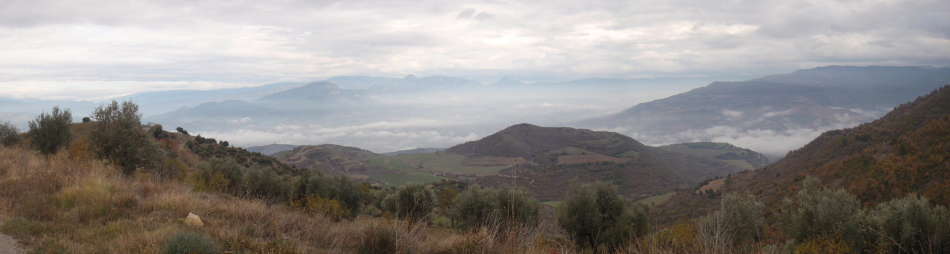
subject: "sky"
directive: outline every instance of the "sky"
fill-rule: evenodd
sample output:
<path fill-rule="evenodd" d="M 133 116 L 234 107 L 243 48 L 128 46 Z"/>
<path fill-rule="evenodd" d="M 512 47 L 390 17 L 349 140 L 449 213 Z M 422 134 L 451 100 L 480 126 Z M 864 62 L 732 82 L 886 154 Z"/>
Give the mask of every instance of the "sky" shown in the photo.
<path fill-rule="evenodd" d="M 385 1 L 361 0 L 333 1 L 135 1 L 91 1 L 3 0 L 0 9 L 0 96 L 57 99 L 101 99 L 143 91 L 184 88 L 203 89 L 257 85 L 271 82 L 311 80 L 340 75 L 451 75 L 486 81 L 507 77 L 530 79 L 568 79 L 590 77 L 690 77 L 753 76 L 825 65 L 922 65 L 947 66 L 950 61 L 950 0 L 902 0 L 793 1 L 789 0 L 723 1 L 674 0 L 670 1 Z"/>

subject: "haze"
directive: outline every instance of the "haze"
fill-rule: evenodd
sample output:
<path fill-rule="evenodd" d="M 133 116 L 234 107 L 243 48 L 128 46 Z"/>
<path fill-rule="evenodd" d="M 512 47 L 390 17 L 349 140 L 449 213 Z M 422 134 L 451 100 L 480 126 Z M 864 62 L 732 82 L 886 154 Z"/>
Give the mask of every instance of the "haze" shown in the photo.
<path fill-rule="evenodd" d="M 226 139 L 243 146 L 277 143 L 304 144 L 337 143 L 383 152 L 420 147 L 445 147 L 479 138 L 512 124 L 525 122 L 571 127 L 587 119 L 615 114 L 643 102 L 664 98 L 718 81 L 736 81 L 828 65 L 947 66 L 950 61 L 950 2 L 938 1 L 449 1 L 13 1 L 0 2 L 0 118 L 22 127 L 36 114 L 55 105 L 69 106 L 78 116 L 88 115 L 94 106 L 111 99 L 132 99 L 141 105 L 146 119 L 172 128 L 180 126 L 199 134 Z M 652 138 L 635 130 L 596 125 L 590 128 L 614 130 L 653 144 L 708 140 L 731 142 L 775 155 L 801 146 L 825 130 L 852 126 L 878 117 L 894 105 L 877 108 L 852 108 L 868 115 L 819 126 L 782 129 L 736 129 L 731 126 L 680 135 L 675 139 Z M 266 99 L 270 94 L 329 79 L 346 93 L 355 93 L 359 99 L 291 104 Z M 142 93 L 183 89 L 212 91 L 207 93 L 147 94 Z M 225 88 L 256 87 L 283 84 L 249 92 L 220 92 Z M 391 88 L 392 83 L 413 89 Z"/>

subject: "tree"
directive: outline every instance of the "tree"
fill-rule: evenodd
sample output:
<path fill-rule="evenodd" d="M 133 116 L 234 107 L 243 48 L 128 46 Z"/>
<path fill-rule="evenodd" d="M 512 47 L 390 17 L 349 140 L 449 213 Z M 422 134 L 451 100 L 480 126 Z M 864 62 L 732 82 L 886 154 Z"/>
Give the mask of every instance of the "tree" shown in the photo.
<path fill-rule="evenodd" d="M 558 211 L 558 221 L 560 225 L 577 245 L 583 248 L 598 249 L 614 252 L 632 239 L 646 234 L 648 230 L 646 208 L 639 206 L 630 206 L 618 195 L 614 186 L 601 183 L 578 186 L 573 189 Z"/>
<path fill-rule="evenodd" d="M 786 234 L 801 243 L 805 243 L 812 240 L 841 240 L 849 243 L 854 250 L 860 250 L 865 248 L 867 236 L 867 222 L 860 201 L 853 195 L 841 189 L 834 190 L 820 187 L 817 179 L 810 177 L 804 179 L 801 189 L 796 194 L 793 199 L 786 199 L 780 222 Z"/>
<path fill-rule="evenodd" d="M 945 207 L 932 205 L 927 199 L 916 195 L 912 195 L 904 198 L 892 200 L 878 205 L 869 215 L 875 226 L 875 230 L 878 235 L 876 241 L 882 249 L 889 253 L 945 253 L 950 251 L 950 212 Z"/>
<path fill-rule="evenodd" d="M 5 122 L 0 124 L 0 145 L 5 146 L 10 146 L 15 144 L 19 142 L 20 137 L 19 136 L 19 131 L 16 127 L 9 123 Z"/>
<path fill-rule="evenodd" d="M 189 134 L 186 130 L 181 127 L 177 127 L 176 130 L 177 132 L 185 135 L 189 135 Z"/>
<path fill-rule="evenodd" d="M 92 113 L 96 121 L 91 136 L 97 154 L 100 158 L 108 160 L 119 166 L 124 174 L 131 175 L 137 168 L 148 166 L 158 161 L 157 155 L 159 151 L 156 147 L 148 138 L 141 124 L 137 105 L 129 101 L 120 104 L 113 100 L 111 104 L 100 106 Z"/>
<path fill-rule="evenodd" d="M 69 110 L 62 110 L 58 107 L 54 107 L 50 113 L 42 113 L 34 120 L 29 122 L 29 130 L 28 135 L 30 136 L 33 146 L 42 153 L 47 155 L 55 153 L 67 145 L 71 139 L 70 125 L 72 122 L 72 116 Z"/>
<path fill-rule="evenodd" d="M 483 227 L 493 227 L 493 229 L 503 231 L 515 227 L 532 227 L 538 224 L 538 213 L 540 205 L 525 192 L 506 189 L 501 190 L 485 189 L 476 186 L 467 189 L 455 199 L 448 214 L 458 228 L 462 230 L 473 230 Z"/>
<path fill-rule="evenodd" d="M 407 220 L 411 224 L 420 221 L 426 220 L 428 216 L 436 206 L 435 195 L 423 185 L 409 185 L 401 188 L 398 192 L 387 198 L 383 203 L 387 203 L 384 208 L 399 218 Z"/>
<path fill-rule="evenodd" d="M 720 210 L 710 215 L 703 218 L 699 221 L 699 227 L 703 243 L 709 245 L 706 247 L 732 249 L 746 247 L 751 245 L 745 243 L 757 241 L 762 238 L 762 230 L 765 225 L 764 211 L 765 207 L 763 203 L 759 201 L 752 194 L 745 194 L 729 193 L 724 196 L 720 203 Z"/>

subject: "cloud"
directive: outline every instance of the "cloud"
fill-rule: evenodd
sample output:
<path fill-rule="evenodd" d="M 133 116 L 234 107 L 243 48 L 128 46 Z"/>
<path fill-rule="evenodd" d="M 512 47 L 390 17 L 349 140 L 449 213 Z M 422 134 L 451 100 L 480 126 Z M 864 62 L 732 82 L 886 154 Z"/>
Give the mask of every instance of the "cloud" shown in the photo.
<path fill-rule="evenodd" d="M 558 77 L 607 76 L 647 76 L 752 75 L 832 64 L 948 65 L 950 57 L 950 2 L 937 0 L 855 1 L 729 1 L 725 2 L 667 1 L 423 1 L 403 2 L 363 0 L 345 1 L 96 1 L 11 0 L 0 3 L 0 71 L 0 81 L 26 83 L 60 82 L 57 89 L 70 90 L 69 82 L 93 83 L 105 87 L 119 87 L 120 83 L 177 82 L 205 82 L 228 86 L 284 80 L 298 80 L 347 74 L 395 75 L 416 74 L 481 74 L 499 71 Z M 42 92 L 27 92 L 25 96 L 42 96 Z"/>
<path fill-rule="evenodd" d="M 452 128 L 439 128 L 454 125 L 450 123 L 423 119 L 412 119 L 404 121 L 384 121 L 362 124 L 345 126 L 323 126 L 315 124 L 287 124 L 270 127 L 252 128 L 238 128 L 222 130 L 199 130 L 194 133 L 227 141 L 240 146 L 248 146 L 272 144 L 276 143 L 305 145 L 326 144 L 338 144 L 358 147 L 378 152 L 390 152 L 407 148 L 428 147 L 446 147 L 478 139 L 480 136 L 471 132 L 463 132 L 448 130 Z"/>

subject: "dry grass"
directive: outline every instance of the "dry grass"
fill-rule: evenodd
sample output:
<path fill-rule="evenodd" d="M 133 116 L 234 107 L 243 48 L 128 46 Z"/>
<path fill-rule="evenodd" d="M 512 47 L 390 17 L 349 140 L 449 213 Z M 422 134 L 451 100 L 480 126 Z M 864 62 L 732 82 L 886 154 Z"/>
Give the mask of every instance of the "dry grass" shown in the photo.
<path fill-rule="evenodd" d="M 42 252 L 66 251 L 70 253 L 108 253 L 120 250 L 125 253 L 159 253 L 165 240 L 180 231 L 200 231 L 216 239 L 224 250 L 253 253 L 356 253 L 369 231 L 384 229 L 391 231 L 397 236 L 401 253 L 551 253 L 538 249 L 533 242 L 539 235 L 532 231 L 521 231 L 510 236 L 496 236 L 483 232 L 464 235 L 448 229 L 430 227 L 420 224 L 409 226 L 402 222 L 380 218 L 360 217 L 353 221 L 336 222 L 318 215 L 312 215 L 281 205 L 270 205 L 262 201 L 236 198 L 228 195 L 193 191 L 190 185 L 177 181 L 161 181 L 151 176 L 142 174 L 131 177 L 122 177 L 118 170 L 95 160 L 74 160 L 65 152 L 46 158 L 28 150 L 17 148 L 0 148 L 0 218 L 2 231 L 15 237 L 29 248 Z M 181 221 L 189 213 L 200 214 L 206 225 L 201 228 L 190 228 Z"/>
<path fill-rule="evenodd" d="M 179 232 L 198 231 L 211 237 L 228 253 L 374 253 L 372 248 L 360 248 L 372 244 L 386 247 L 387 242 L 398 243 L 381 250 L 388 253 L 545 253 L 578 253 L 568 241 L 559 236 L 557 226 L 549 222 L 535 228 L 526 228 L 504 231 L 484 229 L 469 233 L 421 224 L 409 225 L 402 221 L 370 217 L 359 217 L 352 221 L 337 221 L 281 205 L 274 205 L 258 200 L 236 198 L 225 194 L 198 192 L 185 182 L 163 180 L 144 174 L 127 177 L 121 175 L 119 170 L 96 160 L 85 157 L 70 156 L 68 151 L 47 158 L 23 148 L 0 148 L 0 231 L 13 236 L 28 248 L 38 253 L 159 253 L 167 240 Z M 622 253 L 692 253 L 709 249 L 696 248 L 697 244 L 683 245 L 670 245 L 670 235 L 655 234 L 634 242 Z M 182 222 L 188 213 L 199 214 L 206 225 L 200 228 L 190 228 Z"/>

